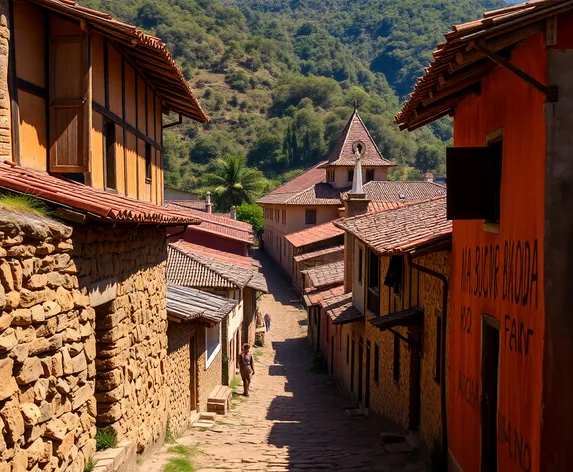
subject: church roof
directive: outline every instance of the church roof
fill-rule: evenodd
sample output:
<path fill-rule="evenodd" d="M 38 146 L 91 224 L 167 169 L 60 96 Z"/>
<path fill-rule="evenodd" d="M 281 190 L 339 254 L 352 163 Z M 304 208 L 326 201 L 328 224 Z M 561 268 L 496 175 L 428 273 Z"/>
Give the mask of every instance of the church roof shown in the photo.
<path fill-rule="evenodd" d="M 354 111 L 343 131 L 343 132 L 331 154 L 328 161 L 320 167 L 338 166 L 349 167 L 355 165 L 355 152 L 358 145 L 362 145 L 362 166 L 373 167 L 373 166 L 382 167 L 394 166 L 394 163 L 384 158 L 378 148 L 356 109 Z"/>

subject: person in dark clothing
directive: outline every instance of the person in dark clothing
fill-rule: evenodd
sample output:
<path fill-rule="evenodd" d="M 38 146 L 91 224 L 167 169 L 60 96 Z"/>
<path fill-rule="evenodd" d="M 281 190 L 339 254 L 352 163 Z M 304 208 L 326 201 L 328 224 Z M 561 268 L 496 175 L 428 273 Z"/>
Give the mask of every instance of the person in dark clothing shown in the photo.
<path fill-rule="evenodd" d="M 266 313 L 264 317 L 265 324 L 266 328 L 266 331 L 269 332 L 270 330 L 271 321 L 271 317 L 269 313 Z"/>
<path fill-rule="evenodd" d="M 249 397 L 249 389 L 252 377 L 255 373 L 253 356 L 250 351 L 250 344 L 244 344 L 241 352 L 238 358 L 238 366 L 243 381 L 243 385 L 244 391 L 243 395 Z"/>

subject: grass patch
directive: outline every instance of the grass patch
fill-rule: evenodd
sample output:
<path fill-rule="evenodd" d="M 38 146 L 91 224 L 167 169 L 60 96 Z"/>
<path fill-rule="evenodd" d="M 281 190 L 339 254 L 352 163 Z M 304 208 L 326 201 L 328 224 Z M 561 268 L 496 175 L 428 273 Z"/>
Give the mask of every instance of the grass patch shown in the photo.
<path fill-rule="evenodd" d="M 230 381 L 229 385 L 233 392 L 237 390 L 237 389 L 240 385 L 242 380 L 240 376 L 236 376 Z"/>
<path fill-rule="evenodd" d="M 116 447 L 117 445 L 117 438 L 115 433 L 111 428 L 105 427 L 107 428 L 97 428 L 95 439 L 96 439 L 96 450 L 98 451 Z"/>
<path fill-rule="evenodd" d="M 38 215 L 47 216 L 49 213 L 48 207 L 41 201 L 33 197 L 25 195 L 1 194 L 0 197 L 0 207 L 10 210 L 23 213 L 34 213 Z"/>
<path fill-rule="evenodd" d="M 165 442 L 169 443 L 173 443 L 175 439 L 170 427 L 170 421 L 169 417 L 167 418 L 166 427 Z"/>
<path fill-rule="evenodd" d="M 172 446 L 168 449 L 169 453 L 174 455 L 164 467 L 162 472 L 195 472 L 196 469 L 193 461 L 193 457 L 200 452 L 195 446 L 189 446 L 178 445 Z"/>
<path fill-rule="evenodd" d="M 92 458 L 89 458 L 87 463 L 84 468 L 84 472 L 91 472 L 93 471 L 95 467 L 95 463 Z"/>

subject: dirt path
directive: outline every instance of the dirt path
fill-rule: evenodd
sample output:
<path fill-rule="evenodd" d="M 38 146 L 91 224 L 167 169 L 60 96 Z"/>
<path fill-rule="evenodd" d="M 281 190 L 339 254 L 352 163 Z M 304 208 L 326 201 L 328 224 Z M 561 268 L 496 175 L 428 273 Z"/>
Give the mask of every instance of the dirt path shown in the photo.
<path fill-rule="evenodd" d="M 366 418 L 351 418 L 343 408 L 349 404 L 326 375 L 310 372 L 313 356 L 306 337 L 305 312 L 298 303 L 294 294 L 271 261 L 262 255 L 261 260 L 270 291 L 261 301 L 261 311 L 272 314 L 271 330 L 258 358 L 249 398 L 236 397 L 235 406 L 227 416 L 219 419 L 218 424 L 211 430 L 192 430 L 175 442 L 182 446 L 195 445 L 202 453 L 194 456 L 197 469 L 202 472 L 241 471 L 326 471 L 425 471 L 423 464 L 417 462 L 411 453 L 401 451 L 400 447 L 384 448 L 380 442 L 380 431 L 375 423 Z M 139 472 L 160 472 L 170 456 L 165 446 L 162 451 L 146 461 L 139 467 Z"/>

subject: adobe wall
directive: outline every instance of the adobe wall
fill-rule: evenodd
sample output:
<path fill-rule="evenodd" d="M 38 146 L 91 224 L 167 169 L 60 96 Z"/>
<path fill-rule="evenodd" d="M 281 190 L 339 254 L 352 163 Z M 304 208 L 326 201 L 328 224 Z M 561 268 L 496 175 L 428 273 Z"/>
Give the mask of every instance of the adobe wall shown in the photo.
<path fill-rule="evenodd" d="M 69 255 L 72 250 L 72 228 L 43 217 L 7 213 L 2 210 L 0 217 L 0 428 L 0 472 L 33 470 L 82 472 L 88 460 L 95 452 L 96 401 L 94 397 L 96 345 L 94 331 L 95 312 L 89 305 L 89 298 L 78 290 L 78 267 Z"/>
<path fill-rule="evenodd" d="M 198 371 L 198 383 L 199 387 L 198 398 L 198 411 L 207 411 L 207 404 L 208 398 L 212 391 L 218 386 L 222 384 L 222 348 L 209 365 L 209 367 L 206 367 L 206 360 L 207 352 L 205 348 L 205 328 L 201 327 L 197 329 L 197 341 L 198 351 L 202 353 L 198 357 L 197 365 Z"/>
<path fill-rule="evenodd" d="M 97 343 L 96 376 L 97 426 L 109 426 L 115 431 L 119 440 L 129 440 L 135 442 L 138 453 L 154 443 L 163 440 L 166 427 L 166 412 L 168 395 L 166 382 L 167 330 L 165 267 L 167 257 L 165 229 L 130 229 L 91 227 L 75 227 L 73 239 L 75 259 L 79 272 L 79 283 L 82 290 L 91 292 L 91 302 L 96 312 L 96 337 Z"/>
<path fill-rule="evenodd" d="M 197 395 L 190 391 L 196 383 L 196 379 L 192 379 L 191 352 L 192 347 L 190 341 L 192 337 L 196 335 L 196 325 L 191 323 L 176 323 L 170 322 L 167 329 L 168 343 L 167 360 L 168 358 L 167 381 L 169 388 L 168 415 L 170 434 L 180 435 L 190 427 L 191 411 L 196 408 L 192 403 L 193 397 Z"/>

